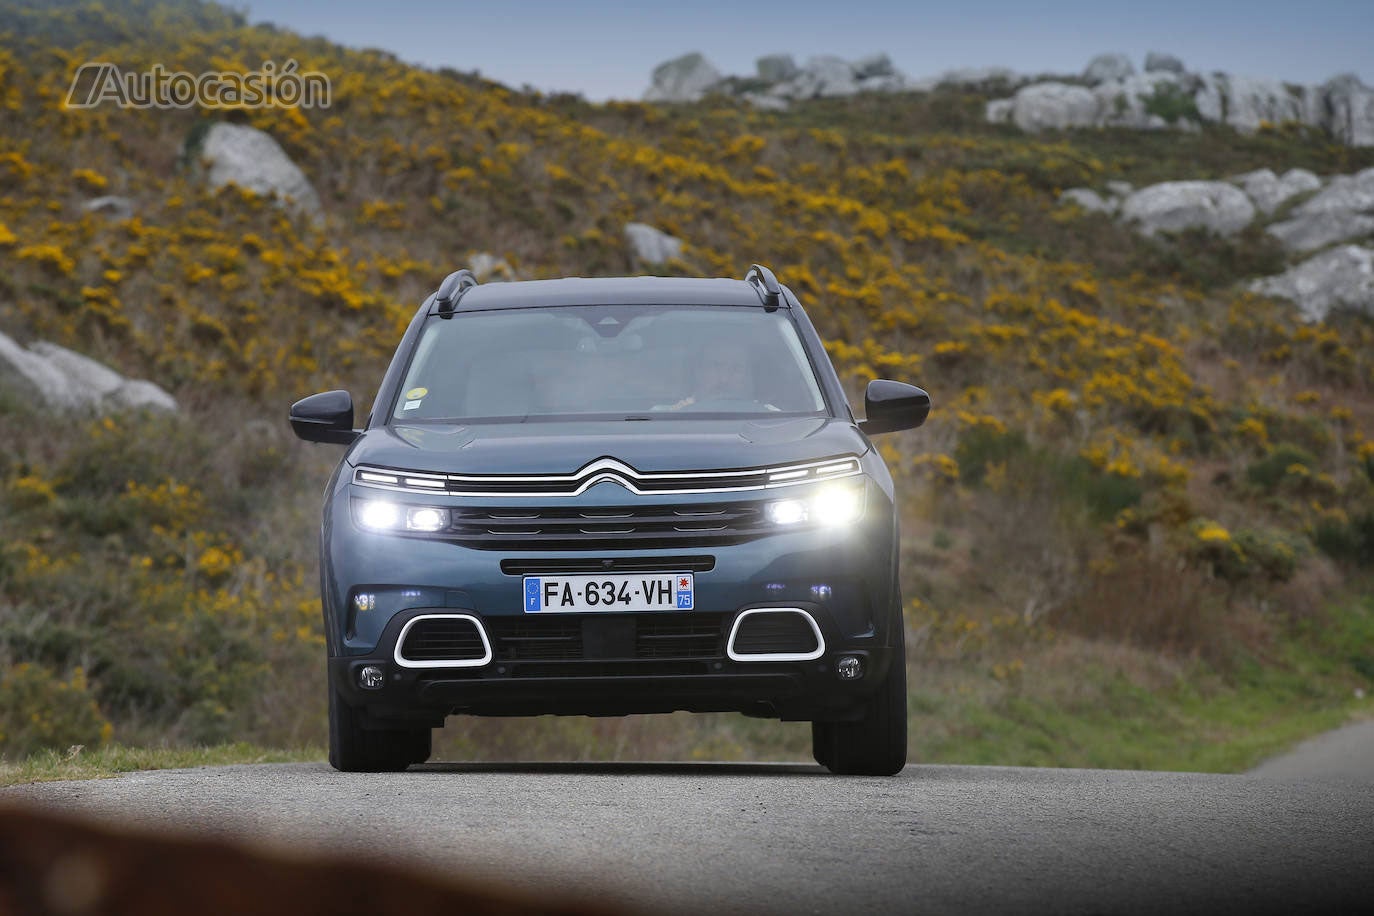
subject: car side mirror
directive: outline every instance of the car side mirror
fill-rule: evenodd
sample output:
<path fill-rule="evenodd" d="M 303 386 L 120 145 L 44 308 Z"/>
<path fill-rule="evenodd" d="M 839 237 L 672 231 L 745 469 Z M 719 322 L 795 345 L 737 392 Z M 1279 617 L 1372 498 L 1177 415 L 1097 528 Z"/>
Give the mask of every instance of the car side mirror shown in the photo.
<path fill-rule="evenodd" d="M 295 434 L 300 438 L 307 441 L 347 445 L 356 440 L 361 433 L 353 428 L 354 405 L 350 393 L 344 390 L 334 390 L 313 395 L 297 401 L 290 409 L 290 423 Z"/>
<path fill-rule="evenodd" d="M 921 426 L 925 422 L 931 407 L 931 399 L 927 392 L 915 386 L 891 380 L 879 379 L 869 382 L 865 392 L 865 419 L 858 424 L 860 429 L 869 435 L 915 428 Z"/>

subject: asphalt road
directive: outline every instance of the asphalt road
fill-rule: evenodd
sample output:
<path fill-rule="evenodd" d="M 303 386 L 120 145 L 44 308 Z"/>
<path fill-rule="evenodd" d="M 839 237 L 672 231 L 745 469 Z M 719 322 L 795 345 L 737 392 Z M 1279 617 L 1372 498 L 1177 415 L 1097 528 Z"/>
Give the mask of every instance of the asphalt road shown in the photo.
<path fill-rule="evenodd" d="M 380 856 L 562 894 L 575 887 L 641 911 L 788 913 L 1013 913 L 1338 912 L 1366 908 L 1374 898 L 1374 780 L 1272 780 L 1256 776 L 912 765 L 896 778 L 838 778 L 810 765 L 428 765 L 400 775 L 344 775 L 318 764 L 225 767 L 139 773 L 102 781 L 41 784 L 0 789 L 0 803 L 30 801 L 69 811 L 95 811 L 126 824 L 187 827 L 300 849 L 308 844 L 372 858 Z"/>

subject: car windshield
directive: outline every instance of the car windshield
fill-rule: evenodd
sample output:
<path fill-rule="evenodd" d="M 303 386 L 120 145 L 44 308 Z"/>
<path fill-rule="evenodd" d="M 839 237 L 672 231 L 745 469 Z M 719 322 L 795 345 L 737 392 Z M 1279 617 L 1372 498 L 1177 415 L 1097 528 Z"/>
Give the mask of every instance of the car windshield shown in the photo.
<path fill-rule="evenodd" d="M 403 421 L 566 418 L 578 416 L 689 417 L 822 415 L 826 409 L 821 391 L 793 323 L 785 312 L 748 307 L 611 306 L 527 308 L 459 313 L 448 320 L 432 319 L 426 324 L 392 415 Z"/>

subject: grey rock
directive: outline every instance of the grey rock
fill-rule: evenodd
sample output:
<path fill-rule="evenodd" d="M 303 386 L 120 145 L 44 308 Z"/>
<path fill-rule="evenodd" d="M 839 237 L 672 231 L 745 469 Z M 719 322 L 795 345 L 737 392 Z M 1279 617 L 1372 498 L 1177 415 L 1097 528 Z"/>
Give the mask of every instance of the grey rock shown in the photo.
<path fill-rule="evenodd" d="M 60 370 L 40 355 L 26 350 L 5 334 L 0 333 L 0 386 L 37 403 L 61 410 L 66 410 L 92 405 L 98 402 L 98 398 L 77 390 Z"/>
<path fill-rule="evenodd" d="M 205 135 L 201 152 L 201 161 L 208 167 L 207 180 L 211 187 L 217 188 L 231 183 L 259 195 L 268 196 L 275 194 L 284 204 L 299 212 L 317 217 L 321 208 L 319 197 L 307 177 L 269 134 L 250 126 L 216 123 Z"/>
<path fill-rule="evenodd" d="M 648 224 L 635 222 L 625 225 L 625 236 L 634 256 L 639 262 L 652 265 L 664 263 L 679 256 L 683 245 L 682 241 Z"/>
<path fill-rule="evenodd" d="M 1095 86 L 1104 82 L 1124 79 L 1135 74 L 1136 70 L 1130 58 L 1123 54 L 1113 53 L 1099 54 L 1092 59 L 1084 70 L 1083 77 L 1089 84 Z"/>
<path fill-rule="evenodd" d="M 1336 242 L 1353 240 L 1374 233 L 1374 216 L 1368 216 L 1347 210 L 1337 211 L 1327 211 L 1293 217 L 1268 227 L 1267 232 L 1279 240 L 1286 250 L 1292 252 L 1312 251 Z"/>
<path fill-rule="evenodd" d="M 1086 188 L 1073 188 L 1062 192 L 1057 200 L 1060 205 L 1070 204 L 1075 205 L 1088 212 L 1114 213 L 1118 207 L 1118 201 L 1114 198 L 1105 200 L 1093 190 Z"/>
<path fill-rule="evenodd" d="M 1021 129 L 1030 132 L 1048 129 L 1094 126 L 1099 114 L 1099 100 L 1091 89 L 1051 81 L 1026 86 L 1017 91 L 1013 99 L 1012 121 Z"/>
<path fill-rule="evenodd" d="M 121 221 L 131 219 L 135 211 L 135 206 L 132 200 L 126 197 L 109 195 L 95 198 L 82 203 L 82 209 L 87 212 L 104 214 L 112 219 Z"/>
<path fill-rule="evenodd" d="M 1374 213 L 1374 166 L 1353 175 L 1337 176 L 1331 179 L 1321 191 L 1294 209 L 1294 215 L 1307 215 L 1323 212 L 1352 211 L 1364 213 Z"/>
<path fill-rule="evenodd" d="M 660 64 L 652 73 L 650 87 L 644 94 L 644 100 L 654 102 L 690 102 L 700 100 L 708 90 L 722 80 L 722 75 L 699 52 L 693 52 Z"/>
<path fill-rule="evenodd" d="M 58 410 L 86 410 L 108 413 L 127 408 L 147 408 L 177 411 L 176 400 L 152 382 L 127 379 L 105 365 L 73 351 L 47 342 L 35 342 L 26 351 L 5 334 L 0 334 L 0 386 L 13 388 L 41 403 Z"/>
<path fill-rule="evenodd" d="M 1098 125 L 1139 129 L 1162 129 L 1170 126 L 1163 118 L 1147 111 L 1147 104 L 1162 87 L 1179 88 L 1179 77 L 1166 71 L 1131 75 L 1122 79 L 1104 82 L 1095 87 L 1093 91 L 1098 100 Z"/>
<path fill-rule="evenodd" d="M 1167 53 L 1151 51 L 1147 53 L 1144 66 L 1145 72 L 1167 72 L 1181 75 L 1187 72 L 1183 63 L 1178 57 Z"/>
<path fill-rule="evenodd" d="M 1269 215 L 1297 195 L 1321 188 L 1321 180 L 1314 174 L 1304 169 L 1291 169 L 1280 178 L 1270 169 L 1265 168 L 1235 176 L 1230 179 L 1244 189 L 1261 213 Z"/>
<path fill-rule="evenodd" d="M 798 74 L 790 80 L 773 87 L 772 93 L 786 98 L 801 99 L 850 96 L 859 90 L 852 66 L 842 58 L 831 56 L 818 56 L 810 58 Z"/>
<path fill-rule="evenodd" d="M 1351 146 L 1360 147 L 1374 146 L 1374 90 L 1367 86 L 1354 74 L 1343 74 L 1327 82 L 1323 87 L 1323 94 L 1329 114 L 1326 127 L 1338 141 Z"/>
<path fill-rule="evenodd" d="M 1319 254 L 1291 268 L 1282 274 L 1255 281 L 1249 286 L 1253 292 L 1288 299 L 1296 303 L 1304 320 L 1315 322 L 1323 321 L 1333 309 L 1348 309 L 1374 315 L 1374 249 L 1350 245 Z"/>
<path fill-rule="evenodd" d="M 859 59 L 852 62 L 851 67 L 854 75 L 857 79 L 862 80 L 874 77 L 889 77 L 898 75 L 892 62 L 886 53 L 879 52 Z"/>
<path fill-rule="evenodd" d="M 1121 215 L 1124 220 L 1135 223 L 1140 232 L 1148 236 L 1161 231 L 1171 232 L 1199 228 L 1224 236 L 1235 234 L 1247 226 L 1255 216 L 1255 208 L 1246 194 L 1232 184 L 1218 181 L 1180 181 L 1156 184 L 1132 193 L 1122 202 Z"/>
<path fill-rule="evenodd" d="M 148 409 L 175 412 L 179 409 L 176 400 L 169 394 L 154 383 L 144 380 L 129 380 L 113 393 L 109 400 L 120 406 L 132 409 Z"/>
<path fill-rule="evenodd" d="M 1135 189 L 1131 183 L 1120 180 L 1110 180 L 1104 183 L 1107 190 L 1111 195 L 1118 197 L 1124 197 L 1130 195 Z"/>
<path fill-rule="evenodd" d="M 1014 98 L 988 100 L 985 105 L 985 120 L 989 123 L 1011 123 L 1014 111 Z"/>
<path fill-rule="evenodd" d="M 1278 81 L 1219 73 L 1201 76 L 1200 86 L 1195 95 L 1195 101 L 1200 114 L 1205 120 L 1226 124 L 1243 133 L 1253 133 L 1265 122 L 1276 125 L 1291 122 L 1304 123 L 1316 127 L 1321 125 L 1310 120 L 1316 116 L 1316 109 L 1308 97 L 1321 93 L 1314 87 L 1290 87 Z"/>
<path fill-rule="evenodd" d="M 757 77 L 769 83 L 777 83 L 792 79 L 800 70 L 791 54 L 773 54 L 758 58 L 756 62 Z"/>

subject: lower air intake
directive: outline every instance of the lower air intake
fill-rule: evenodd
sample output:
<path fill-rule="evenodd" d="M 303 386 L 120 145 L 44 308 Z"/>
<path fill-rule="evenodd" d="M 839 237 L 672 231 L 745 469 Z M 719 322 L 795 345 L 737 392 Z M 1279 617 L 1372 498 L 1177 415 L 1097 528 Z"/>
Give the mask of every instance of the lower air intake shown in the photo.
<path fill-rule="evenodd" d="M 743 611 L 735 620 L 727 644 L 728 657 L 736 661 L 804 661 L 819 658 L 824 652 L 824 641 L 816 620 L 806 611 L 793 608 L 763 608 Z"/>
<path fill-rule="evenodd" d="M 492 661 L 491 644 L 479 620 L 471 615 L 453 614 L 420 615 L 407 622 L 398 639 L 395 660 L 400 666 L 414 668 L 455 667 L 479 667 Z"/>

